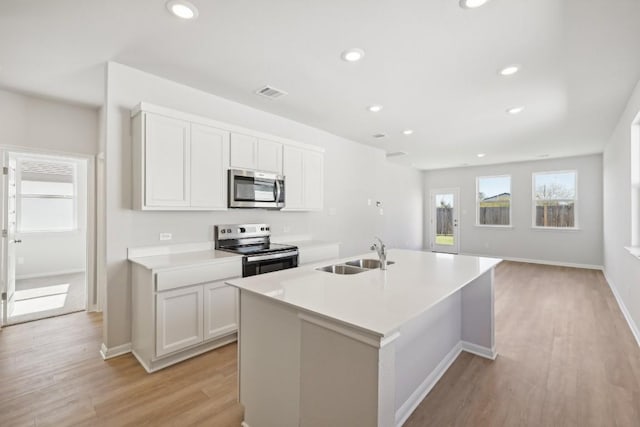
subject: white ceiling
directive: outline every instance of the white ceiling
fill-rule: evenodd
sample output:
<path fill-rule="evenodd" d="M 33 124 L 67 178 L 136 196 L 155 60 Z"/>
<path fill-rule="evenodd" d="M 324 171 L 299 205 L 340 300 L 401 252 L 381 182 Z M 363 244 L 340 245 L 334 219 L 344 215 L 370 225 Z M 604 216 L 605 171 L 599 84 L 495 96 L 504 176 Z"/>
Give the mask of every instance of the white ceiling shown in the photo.
<path fill-rule="evenodd" d="M 0 87 L 100 106 L 104 90 L 103 63 L 110 59 L 264 110 L 278 114 L 387 151 L 406 151 L 410 155 L 393 160 L 426 169 L 525 160 L 544 155 L 555 157 L 600 152 L 640 75 L 640 0 L 492 0 L 481 9 L 461 10 L 457 0 L 233 0 L 191 0 L 200 10 L 196 21 L 181 21 L 167 12 L 164 0 L 0 0 Z M 266 83 L 290 93 L 275 102 L 252 93 Z M 366 57 L 353 65 L 340 60 L 342 50 L 353 47 L 365 49 Z M 522 71 L 511 78 L 498 77 L 497 69 L 510 63 L 522 63 Z M 527 109 L 518 116 L 509 116 L 504 110 L 521 104 Z M 365 108 L 373 103 L 385 105 L 383 111 L 374 115 Z M 407 137 L 400 132 L 407 127 L 416 131 Z M 374 133 L 388 134 L 382 141 L 371 137 Z M 479 160 L 476 153 L 488 154 Z"/>

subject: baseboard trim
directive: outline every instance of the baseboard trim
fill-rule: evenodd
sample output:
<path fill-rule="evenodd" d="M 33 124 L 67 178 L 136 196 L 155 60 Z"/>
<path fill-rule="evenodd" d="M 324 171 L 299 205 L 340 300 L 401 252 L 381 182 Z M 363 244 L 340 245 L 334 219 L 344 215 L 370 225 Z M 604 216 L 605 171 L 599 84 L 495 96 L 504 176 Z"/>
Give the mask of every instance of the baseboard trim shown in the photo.
<path fill-rule="evenodd" d="M 603 268 L 603 274 L 608 285 L 611 290 L 618 305 L 639 347 L 640 347 L 640 331 L 638 327 L 634 322 L 621 297 L 614 283 L 607 274 L 606 270 Z"/>
<path fill-rule="evenodd" d="M 463 351 L 491 360 L 495 360 L 497 356 L 497 351 L 496 353 L 495 348 L 489 348 L 477 345 L 476 344 L 464 341 L 461 341 L 461 346 Z"/>
<path fill-rule="evenodd" d="M 397 427 L 401 427 L 418 406 L 424 399 L 457 358 L 463 350 L 462 342 L 458 342 L 451 350 L 438 364 L 436 367 L 425 379 L 404 403 L 400 407 L 396 412 L 395 417 L 395 423 Z"/>
<path fill-rule="evenodd" d="M 16 276 L 16 280 L 21 280 L 39 278 L 51 276 L 56 276 L 70 274 L 85 273 L 86 269 L 71 269 L 69 270 L 63 270 L 43 273 L 31 274 Z"/>
<path fill-rule="evenodd" d="M 479 257 L 495 258 L 499 258 L 508 261 L 528 263 L 537 264 L 566 267 L 588 269 L 599 270 L 603 270 L 603 265 L 588 264 L 574 263 L 558 261 L 532 259 L 489 255 L 466 253 L 459 253 L 462 255 L 474 256 Z"/>
<path fill-rule="evenodd" d="M 129 353 L 132 351 L 132 347 L 130 343 L 123 344 L 115 347 L 109 348 L 102 342 L 100 353 L 104 361 L 115 357 Z"/>
<path fill-rule="evenodd" d="M 241 427 L 250 427 L 249 424 L 244 421 L 241 422 Z"/>

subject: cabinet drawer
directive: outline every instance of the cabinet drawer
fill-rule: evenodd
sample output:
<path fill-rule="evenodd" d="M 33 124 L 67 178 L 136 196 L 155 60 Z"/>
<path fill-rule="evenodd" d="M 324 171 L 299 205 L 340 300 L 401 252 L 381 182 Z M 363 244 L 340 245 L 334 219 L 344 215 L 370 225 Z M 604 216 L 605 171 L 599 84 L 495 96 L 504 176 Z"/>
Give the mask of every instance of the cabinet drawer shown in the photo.
<path fill-rule="evenodd" d="M 231 262 L 225 262 L 217 264 L 192 267 L 176 270 L 158 273 L 156 275 L 156 290 L 161 291 L 208 282 L 217 281 L 228 278 L 242 276 L 242 266 L 240 257 L 237 261 Z"/>

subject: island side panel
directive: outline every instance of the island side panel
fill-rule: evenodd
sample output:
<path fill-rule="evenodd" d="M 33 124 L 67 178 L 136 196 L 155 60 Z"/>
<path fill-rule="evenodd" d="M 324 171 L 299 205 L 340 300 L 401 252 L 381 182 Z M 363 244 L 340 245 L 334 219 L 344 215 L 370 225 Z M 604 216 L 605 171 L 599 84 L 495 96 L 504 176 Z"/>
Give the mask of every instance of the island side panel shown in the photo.
<path fill-rule="evenodd" d="M 359 333 L 342 326 L 332 325 L 328 328 L 320 325 L 311 319 L 303 320 L 301 326 L 301 389 L 300 426 L 309 427 L 346 426 L 379 427 L 394 426 L 395 365 L 394 361 L 395 353 L 392 342 L 381 348 L 379 339 L 362 335 L 358 340 Z"/>
<path fill-rule="evenodd" d="M 493 360 L 496 356 L 495 347 L 494 308 L 494 269 L 492 268 L 467 285 L 462 290 L 462 345 L 464 350 Z"/>
<path fill-rule="evenodd" d="M 239 351 L 240 401 L 245 407 L 245 425 L 249 427 L 286 427 L 299 425 L 300 354 L 300 322 L 296 311 L 284 305 L 250 293 L 240 289 L 240 318 Z"/>
<path fill-rule="evenodd" d="M 461 291 L 458 291 L 440 302 L 419 316 L 400 328 L 400 337 L 396 340 L 395 351 L 396 388 L 395 411 L 395 425 L 402 425 L 417 406 L 424 398 L 451 364 L 455 361 L 461 350 Z"/>

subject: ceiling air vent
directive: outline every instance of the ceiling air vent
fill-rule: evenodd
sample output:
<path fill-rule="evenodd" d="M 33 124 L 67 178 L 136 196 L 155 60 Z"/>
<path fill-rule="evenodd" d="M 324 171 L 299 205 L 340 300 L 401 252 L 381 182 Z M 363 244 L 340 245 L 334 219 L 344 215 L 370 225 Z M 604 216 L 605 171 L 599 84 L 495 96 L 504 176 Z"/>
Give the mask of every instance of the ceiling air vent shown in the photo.
<path fill-rule="evenodd" d="M 270 99 L 277 99 L 281 97 L 286 96 L 288 93 L 284 91 L 278 89 L 267 85 L 255 91 L 256 94 L 264 97 Z"/>
<path fill-rule="evenodd" d="M 402 151 L 399 151 L 395 152 L 391 152 L 386 154 L 387 159 L 388 158 L 405 156 L 409 153 Z"/>

